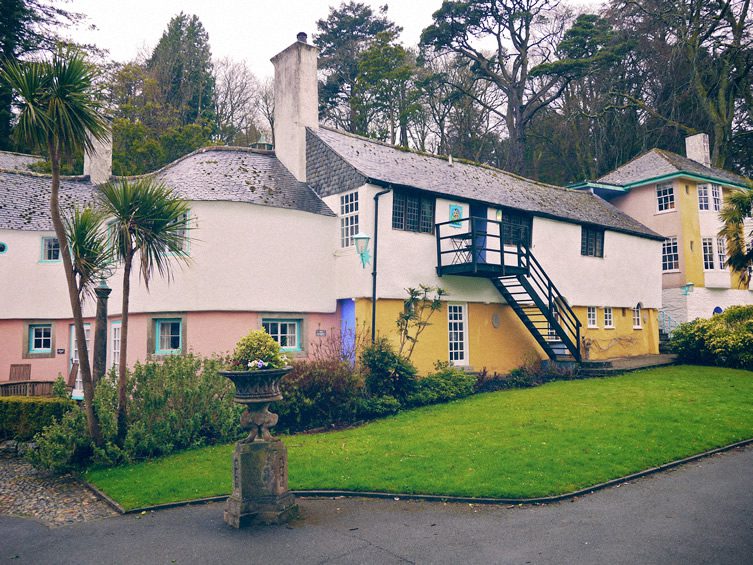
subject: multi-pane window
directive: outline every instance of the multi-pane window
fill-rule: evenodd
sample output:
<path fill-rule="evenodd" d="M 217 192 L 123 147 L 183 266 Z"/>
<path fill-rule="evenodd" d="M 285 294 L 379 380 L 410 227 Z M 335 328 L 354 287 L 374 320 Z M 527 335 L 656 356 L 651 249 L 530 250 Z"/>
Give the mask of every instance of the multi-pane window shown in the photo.
<path fill-rule="evenodd" d="M 433 197 L 424 195 L 410 193 L 402 191 L 393 191 L 393 204 L 392 227 L 395 229 L 425 233 L 434 233 L 435 200 Z"/>
<path fill-rule="evenodd" d="M 60 247 L 58 239 L 54 237 L 43 237 L 42 240 L 42 261 L 60 261 Z"/>
<path fill-rule="evenodd" d="M 300 320 L 265 320 L 262 321 L 262 326 L 267 333 L 278 343 L 283 350 L 300 350 Z"/>
<path fill-rule="evenodd" d="M 657 199 L 657 208 L 659 212 L 675 209 L 675 199 L 673 185 L 671 184 L 665 184 L 661 185 L 657 185 L 656 191 Z"/>
<path fill-rule="evenodd" d="M 640 329 L 642 326 L 641 305 L 639 304 L 632 309 L 632 313 L 633 329 Z"/>
<path fill-rule="evenodd" d="M 699 210 L 709 210 L 709 189 L 708 185 L 698 185 L 698 196 Z"/>
<path fill-rule="evenodd" d="M 119 366 L 120 361 L 121 339 L 121 322 L 114 322 L 111 329 L 111 354 L 112 366 Z"/>
<path fill-rule="evenodd" d="M 450 362 L 456 365 L 466 365 L 466 350 L 465 305 L 451 304 L 448 307 L 448 325 L 449 359 Z"/>
<path fill-rule="evenodd" d="M 506 212 L 503 217 L 501 228 L 503 241 L 504 245 L 516 245 L 520 243 L 524 245 L 530 245 L 531 229 L 532 221 L 530 216 L 519 214 Z"/>
<path fill-rule="evenodd" d="M 713 238 L 702 238 L 703 263 L 705 270 L 710 270 L 714 269 L 715 263 L 714 259 Z"/>
<path fill-rule="evenodd" d="M 585 256 L 603 257 L 604 251 L 604 229 L 582 226 L 581 250 L 581 254 Z"/>
<path fill-rule="evenodd" d="M 722 207 L 722 193 L 720 185 L 712 184 L 711 189 L 712 202 L 714 211 L 720 211 Z"/>
<path fill-rule="evenodd" d="M 588 306 L 587 309 L 587 324 L 589 328 L 598 328 L 597 315 L 597 307 Z"/>
<path fill-rule="evenodd" d="M 664 240 L 662 247 L 662 271 L 670 271 L 679 269 L 679 254 L 677 237 L 671 237 Z"/>
<path fill-rule="evenodd" d="M 80 360 L 77 340 L 76 337 L 76 327 L 72 323 L 70 326 L 70 347 L 69 368 L 75 362 L 79 362 Z M 87 350 L 91 355 L 91 325 L 87 323 L 88 324 L 84 324 L 84 336 Z"/>
<path fill-rule="evenodd" d="M 726 250 L 726 237 L 719 237 L 717 240 L 717 250 L 719 265 L 719 269 L 724 270 L 726 263 L 727 259 Z"/>
<path fill-rule="evenodd" d="M 29 346 L 28 344 L 29 353 L 50 353 L 52 350 L 52 324 L 41 324 L 39 325 L 30 325 L 29 328 Z"/>
<path fill-rule="evenodd" d="M 340 217 L 341 239 L 341 248 L 353 246 L 355 242 L 353 238 L 359 231 L 359 213 L 358 192 L 354 191 L 340 196 Z"/>
<path fill-rule="evenodd" d="M 189 250 L 189 240 L 188 236 L 189 226 L 189 214 L 187 211 L 172 223 L 177 225 L 176 234 L 181 243 L 180 247 L 184 253 L 188 254 Z M 171 251 L 166 248 L 167 253 Z"/>
<path fill-rule="evenodd" d="M 604 307 L 604 328 L 614 328 L 614 324 L 613 309 L 612 307 Z"/>
<path fill-rule="evenodd" d="M 155 354 L 164 355 L 180 354 L 182 351 L 182 321 L 179 319 L 159 319 L 155 321 Z"/>

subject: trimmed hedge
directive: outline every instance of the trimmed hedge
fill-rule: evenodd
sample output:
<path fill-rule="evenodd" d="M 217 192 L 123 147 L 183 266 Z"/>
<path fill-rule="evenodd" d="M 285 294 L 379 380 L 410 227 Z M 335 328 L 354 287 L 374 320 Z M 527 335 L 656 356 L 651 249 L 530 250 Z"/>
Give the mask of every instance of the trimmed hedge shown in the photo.
<path fill-rule="evenodd" d="M 0 440 L 10 439 L 24 441 L 30 440 L 45 427 L 52 424 L 54 420 L 60 420 L 64 414 L 76 406 L 72 400 L 48 397 L 10 397 L 0 397 Z"/>

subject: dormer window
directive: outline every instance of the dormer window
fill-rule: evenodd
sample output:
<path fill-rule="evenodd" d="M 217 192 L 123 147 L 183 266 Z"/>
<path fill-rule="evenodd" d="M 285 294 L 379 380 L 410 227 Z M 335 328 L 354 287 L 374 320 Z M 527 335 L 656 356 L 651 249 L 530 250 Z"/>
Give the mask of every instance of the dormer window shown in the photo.
<path fill-rule="evenodd" d="M 674 210 L 675 208 L 675 198 L 673 186 L 672 184 L 662 184 L 657 186 L 656 190 L 657 200 L 657 210 L 660 212 Z"/>

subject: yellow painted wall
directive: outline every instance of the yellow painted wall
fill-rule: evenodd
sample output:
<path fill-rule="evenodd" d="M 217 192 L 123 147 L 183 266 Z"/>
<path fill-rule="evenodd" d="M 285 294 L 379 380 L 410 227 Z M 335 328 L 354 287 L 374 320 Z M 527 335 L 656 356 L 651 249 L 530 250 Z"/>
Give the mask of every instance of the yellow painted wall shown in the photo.
<path fill-rule="evenodd" d="M 604 327 L 604 311 L 603 307 L 597 307 L 597 322 L 598 328 L 587 328 L 587 307 L 573 307 L 576 315 L 582 324 L 582 335 L 591 342 L 589 359 L 595 360 L 644 355 L 659 353 L 658 318 L 658 311 L 654 309 L 642 309 L 642 329 L 633 329 L 632 308 L 613 308 L 613 315 L 614 329 L 608 329 Z"/>
<path fill-rule="evenodd" d="M 533 359 L 547 359 L 546 355 L 509 306 L 501 304 L 467 303 L 468 364 L 473 370 L 503 373 L 507 373 Z M 658 312 L 654 309 L 643 309 L 643 329 L 635 330 L 632 326 L 632 309 L 612 308 L 616 329 L 603 329 L 603 308 L 598 308 L 599 330 L 586 329 L 586 307 L 575 307 L 574 311 L 583 325 L 584 335 L 594 340 L 591 350 L 591 359 L 605 359 L 658 353 Z M 431 372 L 436 361 L 447 361 L 449 357 L 447 307 L 443 304 L 442 309 L 434 313 L 428 326 L 420 337 L 411 359 L 422 375 Z M 397 348 L 399 343 L 396 320 L 403 307 L 403 302 L 399 300 L 379 300 L 377 304 L 377 335 L 387 337 Z M 358 326 L 365 324 L 369 332 L 371 325 L 371 300 L 359 298 L 356 302 L 356 317 Z M 499 317 L 499 326 L 495 328 L 493 322 L 495 314 Z"/>
<path fill-rule="evenodd" d="M 685 283 L 692 283 L 697 287 L 704 287 L 703 255 L 698 207 L 697 183 L 681 179 L 674 182 L 676 198 L 676 204 L 680 215 L 681 231 L 678 242 L 682 247 L 682 253 L 684 257 L 684 274 Z"/>

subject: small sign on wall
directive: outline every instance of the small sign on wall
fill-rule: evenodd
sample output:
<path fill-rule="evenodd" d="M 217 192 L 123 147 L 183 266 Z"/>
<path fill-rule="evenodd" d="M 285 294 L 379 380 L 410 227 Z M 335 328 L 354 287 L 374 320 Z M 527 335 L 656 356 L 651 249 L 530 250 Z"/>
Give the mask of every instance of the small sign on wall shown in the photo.
<path fill-rule="evenodd" d="M 463 214 L 463 210 L 462 206 L 454 204 L 449 204 L 449 218 L 452 223 L 450 225 L 457 228 L 461 227 L 461 221 Z"/>
<path fill-rule="evenodd" d="M 326 330 L 321 329 L 317 329 L 315 333 L 316 336 L 319 337 L 325 337 L 326 335 Z"/>
<path fill-rule="evenodd" d="M 56 349 L 56 354 L 60 355 L 65 354 L 65 349 L 61 348 L 57 348 L 59 349 Z"/>

